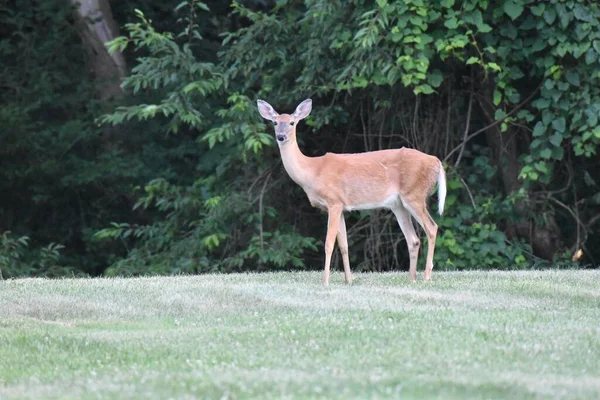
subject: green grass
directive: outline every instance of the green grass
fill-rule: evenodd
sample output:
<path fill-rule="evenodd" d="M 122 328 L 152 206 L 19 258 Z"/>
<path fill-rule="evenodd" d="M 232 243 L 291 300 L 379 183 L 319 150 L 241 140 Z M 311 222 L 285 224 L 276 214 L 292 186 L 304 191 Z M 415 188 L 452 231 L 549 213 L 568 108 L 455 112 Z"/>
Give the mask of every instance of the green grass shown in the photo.
<path fill-rule="evenodd" d="M 600 271 L 545 271 L 541 272 L 506 272 L 434 273 L 434 282 L 409 284 L 406 273 L 356 274 L 353 286 L 344 286 L 340 272 L 333 275 L 330 288 L 321 286 L 321 273 L 242 274 L 128 279 L 75 279 L 55 280 L 33 279 L 0 281 L 0 399 L 120 398 L 217 398 L 428 398 L 457 399 L 600 398 Z"/>

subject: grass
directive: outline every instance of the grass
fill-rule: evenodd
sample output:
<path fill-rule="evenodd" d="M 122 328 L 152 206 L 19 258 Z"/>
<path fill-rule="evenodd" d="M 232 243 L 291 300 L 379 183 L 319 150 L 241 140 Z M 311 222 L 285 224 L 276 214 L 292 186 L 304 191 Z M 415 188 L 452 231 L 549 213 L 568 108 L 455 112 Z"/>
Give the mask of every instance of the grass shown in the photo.
<path fill-rule="evenodd" d="M 539 398 L 600 399 L 600 271 L 544 271 L 540 272 L 498 272 L 434 273 L 434 282 L 410 284 L 405 273 L 356 274 L 353 286 L 343 285 L 340 273 L 333 275 L 330 288 L 321 286 L 321 275 L 315 272 L 295 273 L 219 275 L 122 279 L 29 279 L 0 281 L 0 399 L 125 398 L 161 399 L 172 398 L 368 398 L 519 399 Z"/>

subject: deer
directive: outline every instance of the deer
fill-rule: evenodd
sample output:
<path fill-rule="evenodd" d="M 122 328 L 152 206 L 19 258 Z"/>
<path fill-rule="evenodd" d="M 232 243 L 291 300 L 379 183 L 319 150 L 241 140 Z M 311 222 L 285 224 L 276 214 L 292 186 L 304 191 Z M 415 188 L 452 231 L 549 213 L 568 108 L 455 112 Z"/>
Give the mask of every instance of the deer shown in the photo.
<path fill-rule="evenodd" d="M 352 283 L 344 211 L 377 209 L 382 208 L 392 210 L 406 239 L 409 255 L 409 280 L 415 283 L 417 276 L 417 263 L 420 245 L 411 217 L 422 227 L 428 240 L 428 244 L 424 280 L 429 281 L 432 276 L 434 250 L 438 228 L 427 209 L 427 201 L 437 182 L 438 190 L 438 213 L 442 216 L 446 195 L 446 175 L 442 163 L 437 157 L 409 148 L 391 149 L 348 154 L 327 153 L 323 156 L 311 157 L 304 155 L 299 148 L 296 137 L 297 124 L 309 115 L 312 109 L 312 99 L 307 99 L 300 103 L 292 114 L 280 114 L 266 101 L 256 100 L 260 115 L 273 123 L 276 138 L 284 168 L 291 179 L 304 190 L 312 206 L 328 212 L 323 283 L 325 287 L 329 285 L 330 266 L 336 238 L 342 258 L 345 282 Z"/>

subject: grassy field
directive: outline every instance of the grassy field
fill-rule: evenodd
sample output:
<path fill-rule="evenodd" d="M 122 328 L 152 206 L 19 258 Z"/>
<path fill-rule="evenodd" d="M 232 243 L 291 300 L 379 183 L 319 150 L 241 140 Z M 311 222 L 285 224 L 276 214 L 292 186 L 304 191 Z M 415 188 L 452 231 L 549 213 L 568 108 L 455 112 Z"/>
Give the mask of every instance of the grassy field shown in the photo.
<path fill-rule="evenodd" d="M 405 273 L 356 274 L 353 286 L 343 286 L 340 273 L 334 274 L 330 288 L 322 287 L 320 272 L 125 279 L 75 279 L 55 280 L 33 279 L 0 281 L 0 399 L 115 398 L 167 399 L 218 398 L 428 398 L 457 399 L 600 398 L 600 271 L 434 273 L 434 282 L 410 284 Z"/>

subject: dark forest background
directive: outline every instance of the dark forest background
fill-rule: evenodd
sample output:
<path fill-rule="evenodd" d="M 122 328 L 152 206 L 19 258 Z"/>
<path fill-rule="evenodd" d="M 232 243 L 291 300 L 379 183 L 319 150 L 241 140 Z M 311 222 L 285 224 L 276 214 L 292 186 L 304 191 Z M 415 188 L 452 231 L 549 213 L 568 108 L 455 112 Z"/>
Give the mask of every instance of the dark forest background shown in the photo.
<path fill-rule="evenodd" d="M 228 1 L 89 0 L 71 1 L 5 0 L 0 2 L 0 272 L 2 277 L 31 276 L 163 274 L 304 269 L 321 269 L 326 216 L 310 206 L 303 192 L 285 174 L 271 130 L 257 113 L 256 98 L 267 99 L 279 112 L 291 112 L 302 99 L 313 98 L 313 114 L 297 128 L 300 148 L 313 157 L 328 152 L 358 152 L 407 146 L 438 156 L 448 168 L 448 197 L 436 247 L 435 270 L 595 267 L 600 259 L 600 179 L 597 149 L 600 143 L 600 8 L 596 1 L 469 0 L 339 1 L 335 0 L 277 1 L 266 0 Z M 408 268 L 408 253 L 400 229 L 389 211 L 353 212 L 347 218 L 351 260 L 354 270 L 377 271 Z"/>

